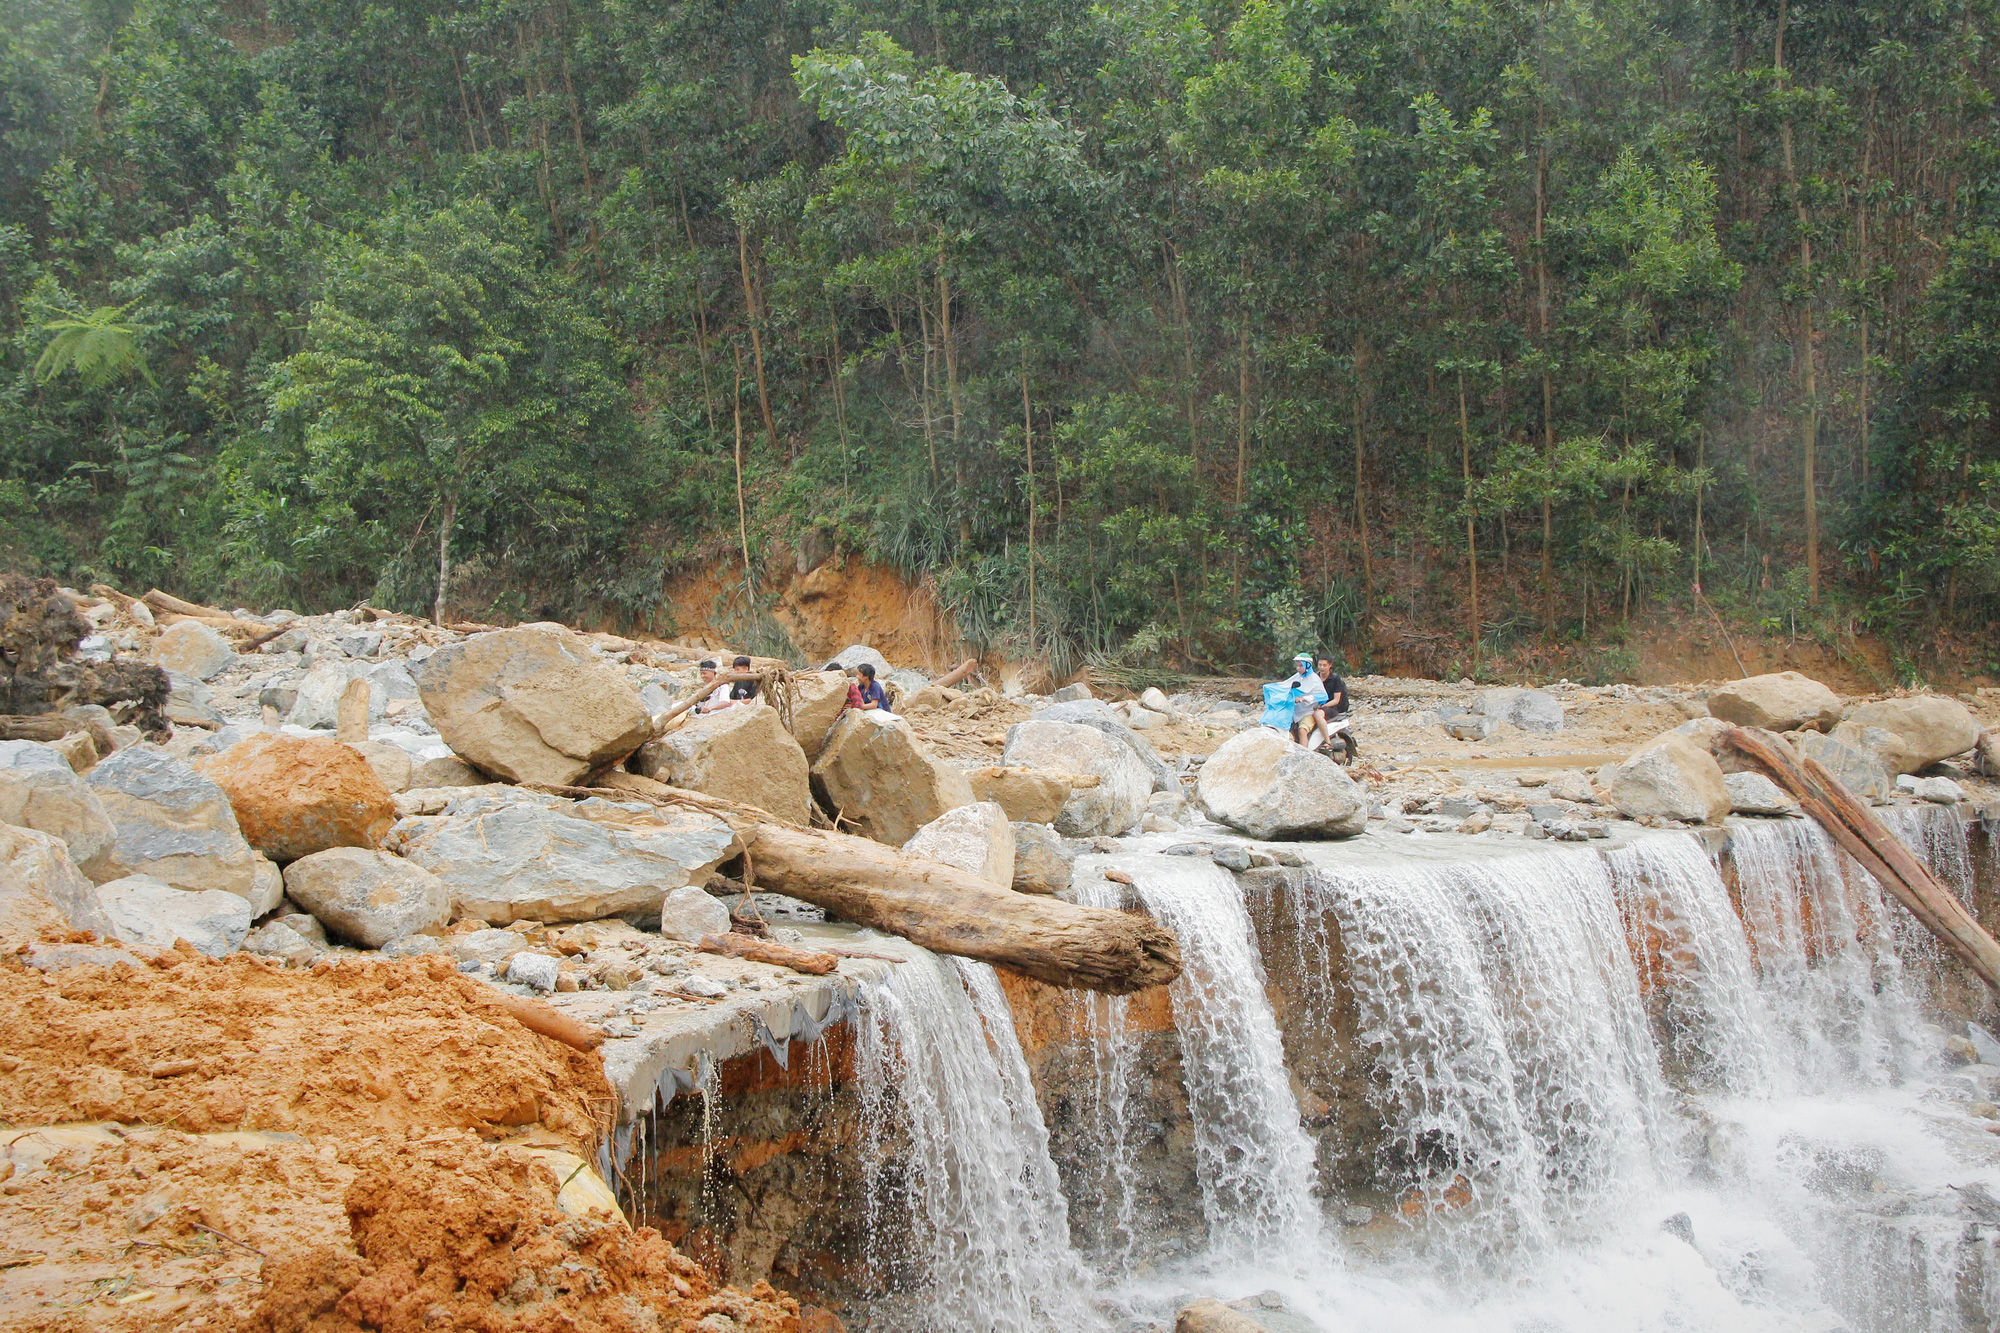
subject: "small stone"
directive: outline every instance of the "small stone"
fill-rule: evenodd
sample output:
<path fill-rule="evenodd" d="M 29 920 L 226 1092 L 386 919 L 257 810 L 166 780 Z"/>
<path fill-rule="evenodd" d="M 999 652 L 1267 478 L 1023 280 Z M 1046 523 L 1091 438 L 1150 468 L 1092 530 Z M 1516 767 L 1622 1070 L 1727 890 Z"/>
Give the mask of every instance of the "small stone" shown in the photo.
<path fill-rule="evenodd" d="M 1356 1204 L 1344 1205 L 1341 1211 L 1341 1221 L 1348 1226 L 1363 1226 L 1373 1221 L 1375 1216 L 1373 1210 L 1365 1206 Z"/>
<path fill-rule="evenodd" d="M 1902 774 L 1897 781 L 1898 790 L 1921 800 L 1943 805 L 1951 805 L 1964 802 L 1967 798 L 1964 789 L 1949 777 L 1932 777 L 1918 778 Z"/>
<path fill-rule="evenodd" d="M 1058 704 L 1093 698 L 1093 693 L 1088 684 L 1078 682 L 1058 688 L 1049 697 L 1050 704 Z"/>
<path fill-rule="evenodd" d="M 1209 857 L 1214 864 L 1233 872 L 1247 871 L 1253 864 L 1251 855 L 1248 849 L 1236 844 L 1224 844 L 1214 848 Z"/>
<path fill-rule="evenodd" d="M 1607 825 L 1599 823 L 1586 823 L 1578 826 L 1578 832 L 1586 839 L 1608 839 L 1610 835 Z"/>
<path fill-rule="evenodd" d="M 1207 857 L 1212 855 L 1213 849 L 1210 845 L 1197 843 L 1185 843 L 1171 846 L 1163 850 L 1162 854 L 1172 856 Z"/>
<path fill-rule="evenodd" d="M 384 635 L 378 631 L 362 631 L 342 638 L 338 643 L 344 654 L 352 658 L 372 658 L 381 651 Z"/>
<path fill-rule="evenodd" d="M 1485 808 L 1482 804 L 1463 798 L 1447 798 L 1440 803 L 1437 813 L 1447 818 L 1462 820 L 1467 819 Z"/>
<path fill-rule="evenodd" d="M 1494 819 L 1493 813 L 1490 809 L 1482 808 L 1475 812 L 1461 823 L 1458 830 L 1462 834 L 1476 834 L 1485 832 L 1492 827 Z"/>
<path fill-rule="evenodd" d="M 508 961 L 506 975 L 508 980 L 527 985 L 544 992 L 553 991 L 559 978 L 558 960 L 550 955 L 524 951 L 514 955 Z"/>
<path fill-rule="evenodd" d="M 1741 814 L 1776 815 L 1797 814 L 1800 807 L 1766 774 L 1745 771 L 1725 774 L 1725 782 L 1733 812 Z"/>
<path fill-rule="evenodd" d="M 1573 770 L 1559 775 L 1548 783 L 1546 789 L 1549 795 L 1558 800 L 1581 804 L 1596 804 L 1600 802 L 1589 773 Z"/>
<path fill-rule="evenodd" d="M 1176 711 L 1167 696 L 1158 687 L 1147 687 L 1140 695 L 1139 702 L 1142 707 L 1153 712 L 1170 716 Z"/>
<path fill-rule="evenodd" d="M 690 885 L 668 892 L 662 905 L 660 921 L 661 934 L 667 938 L 688 943 L 697 943 L 706 935 L 728 933 L 731 927 L 730 913 L 722 903 L 699 886 Z"/>
<path fill-rule="evenodd" d="M 324 951 L 322 947 L 305 938 L 287 926 L 274 921 L 250 931 L 242 946 L 245 951 L 263 956 L 279 958 L 295 967 L 308 965 Z"/>
<path fill-rule="evenodd" d="M 701 998 L 720 998 L 728 993 L 728 987 L 715 980 L 700 974 L 691 974 L 680 981 L 678 989 L 685 994 Z"/>
<path fill-rule="evenodd" d="M 1527 806 L 1527 813 L 1532 820 L 1544 822 L 1563 818 L 1567 812 L 1563 806 L 1549 803 L 1532 803 Z"/>
<path fill-rule="evenodd" d="M 1535 840 L 1546 840 L 1549 835 L 1546 827 L 1540 822 L 1530 822 L 1523 831 L 1528 838 Z"/>

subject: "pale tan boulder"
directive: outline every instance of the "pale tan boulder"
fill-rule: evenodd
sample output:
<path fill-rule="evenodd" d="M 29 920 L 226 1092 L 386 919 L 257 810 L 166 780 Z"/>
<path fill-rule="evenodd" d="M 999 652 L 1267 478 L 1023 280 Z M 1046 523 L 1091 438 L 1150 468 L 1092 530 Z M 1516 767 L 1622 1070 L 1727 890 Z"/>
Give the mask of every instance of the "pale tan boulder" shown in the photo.
<path fill-rule="evenodd" d="M 32 829 L 0 824 L 0 948 L 9 951 L 25 943 L 32 943 L 46 931 L 61 932 L 90 929 L 106 940 L 115 938 L 113 922 L 104 908 L 95 885 L 79 870 L 61 838 Z"/>
<path fill-rule="evenodd" d="M 1140 755 L 1116 735 L 1083 722 L 1053 721 L 1037 717 L 1013 725 L 1007 732 L 1002 757 L 1004 767 L 1028 767 L 1063 776 L 1074 774 L 1097 778 L 1095 785 L 1073 789 L 1053 822 L 1059 832 L 1071 837 L 1118 836 L 1134 828 L 1146 814 L 1146 802 L 1153 788 L 1152 775 Z"/>
<path fill-rule="evenodd" d="M 1841 719 L 1842 701 L 1829 687 L 1799 673 L 1786 671 L 1741 679 L 1712 691 L 1706 701 L 1709 715 L 1737 725 L 1783 732 L 1806 728 L 1826 732 Z"/>
<path fill-rule="evenodd" d="M 1848 709 L 1834 735 L 1847 736 L 1850 728 L 1878 728 L 1893 739 L 1870 747 L 1894 774 L 1914 773 L 1939 761 L 1974 749 L 1980 738 L 1980 725 L 1968 709 L 1957 700 L 1934 695 L 1892 699 L 1856 705 Z"/>
<path fill-rule="evenodd" d="M 996 802 L 1003 807 L 1011 820 L 1037 824 L 1053 824 L 1072 794 L 1072 783 L 1067 775 L 1023 766 L 990 766 L 968 771 L 967 777 L 976 800 Z"/>
<path fill-rule="evenodd" d="M 392 798 L 365 758 L 349 746 L 333 740 L 264 734 L 248 738 L 197 766 L 226 792 L 244 836 L 254 848 L 277 862 L 289 862 L 334 847 L 375 848 L 396 819 Z"/>
<path fill-rule="evenodd" d="M 759 701 L 689 718 L 685 725 L 643 748 L 640 765 L 643 774 L 674 786 L 753 806 L 788 822 L 803 825 L 810 819 L 810 766 L 798 741 L 785 729 L 775 709 Z"/>
<path fill-rule="evenodd" d="M 1204 762 L 1196 785 L 1197 797 L 1209 818 L 1258 839 L 1341 838 L 1358 835 L 1366 829 L 1367 793 L 1334 760 L 1309 750 L 1271 728 L 1255 727 L 1229 738 Z"/>
<path fill-rule="evenodd" d="M 1731 799 L 1723 771 L 1709 750 L 1685 736 L 1667 733 L 1612 768 L 1607 785 L 1606 799 L 1631 819 L 1654 817 L 1691 822 L 1719 823 L 1731 810 Z"/>
<path fill-rule="evenodd" d="M 235 656 L 233 644 L 212 626 L 188 619 L 169 626 L 154 644 L 151 653 L 152 661 L 163 668 L 205 681 L 219 674 L 231 664 Z"/>
<path fill-rule="evenodd" d="M 797 674 L 792 680 L 792 730 L 809 763 L 818 759 L 828 733 L 846 706 L 850 677 L 843 671 L 822 671 Z"/>
<path fill-rule="evenodd" d="M 333 937 L 372 949 L 401 937 L 435 930 L 449 922 L 451 896 L 442 878 L 424 868 L 389 853 L 353 847 L 335 847 L 292 862 L 284 871 L 285 892 L 324 926 Z"/>
<path fill-rule="evenodd" d="M 902 848 L 906 853 L 950 865 L 983 878 L 998 887 L 1013 887 L 1016 839 L 1005 810 L 995 802 L 979 801 L 949 810 L 920 829 Z"/>
<path fill-rule="evenodd" d="M 349 743 L 349 747 L 362 757 L 386 790 L 392 795 L 410 789 L 416 764 L 409 752 L 398 746 L 384 742 L 363 740 Z M 460 765 L 476 781 L 477 777 L 468 766 Z M 454 760 L 444 762 L 459 763 Z"/>
<path fill-rule="evenodd" d="M 405 790 L 424 790 L 442 788 L 482 786 L 488 784 L 489 779 L 458 758 L 446 756 L 428 759 L 414 765 Z"/>
<path fill-rule="evenodd" d="M 638 696 L 620 672 L 601 661 L 577 637 L 520 628 L 482 633 L 437 651 L 422 663 L 419 691 L 424 708 L 447 745 L 470 765 L 510 782 L 571 785 L 595 769 L 625 757 L 651 737 L 651 720 Z"/>
<path fill-rule="evenodd" d="M 835 724 L 811 773 L 828 810 L 843 819 L 842 827 L 899 848 L 923 826 L 950 809 L 973 803 L 972 791 L 962 771 L 937 761 L 920 745 L 907 723 L 875 711 L 850 710 Z"/>
<path fill-rule="evenodd" d="M 25 741 L 0 742 L 0 823 L 33 829 L 59 838 L 67 845 L 71 859 L 80 866 L 108 850 L 116 834 L 98 797 L 55 746 Z"/>

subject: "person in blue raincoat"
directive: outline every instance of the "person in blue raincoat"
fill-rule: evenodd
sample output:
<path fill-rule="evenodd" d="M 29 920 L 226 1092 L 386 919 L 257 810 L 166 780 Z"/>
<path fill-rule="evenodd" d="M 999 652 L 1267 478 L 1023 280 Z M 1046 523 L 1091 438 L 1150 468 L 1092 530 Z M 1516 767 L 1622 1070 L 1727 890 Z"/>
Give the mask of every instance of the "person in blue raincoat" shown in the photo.
<path fill-rule="evenodd" d="M 1302 652 L 1294 658 L 1295 673 L 1285 681 L 1262 686 L 1266 707 L 1259 724 L 1283 731 L 1297 740 L 1296 727 L 1302 724 L 1309 729 L 1318 725 L 1325 741 L 1324 724 L 1319 721 L 1316 710 L 1327 698 L 1323 682 L 1313 668 L 1313 657 Z"/>

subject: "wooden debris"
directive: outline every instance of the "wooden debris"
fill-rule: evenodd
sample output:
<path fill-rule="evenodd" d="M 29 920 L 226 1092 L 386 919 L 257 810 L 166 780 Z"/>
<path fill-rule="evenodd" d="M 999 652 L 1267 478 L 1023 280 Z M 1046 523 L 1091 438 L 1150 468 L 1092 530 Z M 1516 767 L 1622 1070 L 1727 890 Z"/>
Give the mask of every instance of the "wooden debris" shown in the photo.
<path fill-rule="evenodd" d="M 583 1051 L 594 1051 L 604 1040 L 603 1033 L 538 1000 L 505 992 L 462 977 L 458 981 L 462 992 L 475 1007 L 496 1006 L 529 1030 Z"/>
<path fill-rule="evenodd" d="M 1717 737 L 1715 749 L 1742 756 L 1784 789 L 1846 851 L 1867 870 L 1935 936 L 1996 991 L 2000 991 L 2000 946 L 1955 896 L 1940 886 L 1905 844 L 1823 766 L 1810 757 L 1801 761 L 1779 737 L 1762 729 L 1735 727 Z"/>
<path fill-rule="evenodd" d="M 703 811 L 727 821 L 755 858 L 757 885 L 819 905 L 844 920 L 892 933 L 933 951 L 1005 965 L 1054 986 L 1125 994 L 1172 981 L 1182 969 L 1178 943 L 1171 930 L 1143 914 L 1073 904 L 1057 898 L 1015 893 L 965 871 L 864 838 L 788 824 L 754 808 L 622 772 L 606 773 L 603 788 L 540 788 L 572 796 L 602 795 Z"/>
<path fill-rule="evenodd" d="M 797 947 L 750 935 L 732 932 L 727 934 L 713 934 L 703 937 L 697 947 L 702 952 L 733 957 L 780 966 L 811 975 L 823 975 L 834 972 L 840 959 L 832 953 Z"/>

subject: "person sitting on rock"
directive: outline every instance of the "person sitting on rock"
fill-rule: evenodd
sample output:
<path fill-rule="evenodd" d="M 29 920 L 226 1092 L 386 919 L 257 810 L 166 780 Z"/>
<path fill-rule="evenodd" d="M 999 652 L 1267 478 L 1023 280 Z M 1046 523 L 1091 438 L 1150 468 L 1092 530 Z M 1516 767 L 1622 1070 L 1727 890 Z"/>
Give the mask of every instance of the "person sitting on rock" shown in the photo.
<path fill-rule="evenodd" d="M 1331 658 L 1323 656 L 1318 661 L 1316 669 L 1326 696 L 1325 702 L 1317 706 L 1315 711 L 1323 734 L 1333 734 L 1333 724 L 1349 714 L 1351 703 L 1350 695 L 1345 681 L 1338 673 Z M 1353 730 L 1350 726 L 1339 733 L 1339 740 L 1344 745 L 1350 764 L 1357 755 L 1358 747 Z"/>
<path fill-rule="evenodd" d="M 871 664 L 863 663 L 856 668 L 856 677 L 849 684 L 847 707 L 863 711 L 878 711 L 887 716 L 893 716 L 888 710 L 886 693 L 883 686 L 875 679 L 875 669 Z"/>
<path fill-rule="evenodd" d="M 718 684 L 697 706 L 697 712 L 706 713 L 730 706 L 729 687 Z M 699 664 L 699 680 L 702 685 L 707 685 L 716 680 L 718 672 L 718 662 L 714 659 L 704 659 Z"/>
<path fill-rule="evenodd" d="M 1328 699 L 1323 679 L 1314 671 L 1314 658 L 1308 653 L 1299 653 L 1293 660 L 1296 672 L 1283 683 L 1299 692 L 1293 702 L 1292 734 L 1294 739 L 1304 744 L 1317 726 L 1323 744 L 1330 744 L 1331 738 L 1320 710 Z"/>
<path fill-rule="evenodd" d="M 753 679 L 736 682 L 730 686 L 728 696 L 729 704 L 741 703 L 754 700 L 758 697 L 759 682 Z M 734 660 L 732 666 L 735 672 L 746 672 L 752 669 L 752 659 L 746 655 L 739 655 Z"/>

